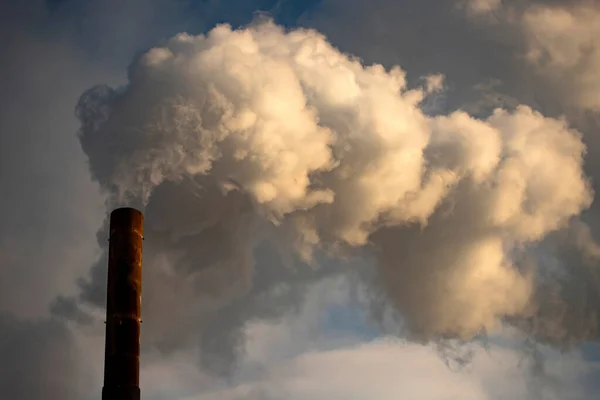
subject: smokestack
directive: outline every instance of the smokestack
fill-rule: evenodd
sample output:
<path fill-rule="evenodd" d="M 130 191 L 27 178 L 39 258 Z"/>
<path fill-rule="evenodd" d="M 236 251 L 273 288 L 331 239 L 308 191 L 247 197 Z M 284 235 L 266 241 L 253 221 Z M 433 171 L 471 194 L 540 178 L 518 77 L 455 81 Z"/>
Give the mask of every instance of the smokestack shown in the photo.
<path fill-rule="evenodd" d="M 105 358 L 104 385 L 102 392 L 102 400 L 140 400 L 139 375 L 141 305 L 142 252 L 143 230 L 143 214 L 138 210 L 131 208 L 119 208 L 112 212 L 110 218 L 110 227 L 107 294 Z"/>

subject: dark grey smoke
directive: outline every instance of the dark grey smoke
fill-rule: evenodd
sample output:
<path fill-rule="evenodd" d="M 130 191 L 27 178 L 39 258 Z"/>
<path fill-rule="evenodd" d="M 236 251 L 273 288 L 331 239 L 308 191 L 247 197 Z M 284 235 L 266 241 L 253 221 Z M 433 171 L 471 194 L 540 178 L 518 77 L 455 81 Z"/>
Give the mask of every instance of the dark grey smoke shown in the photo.
<path fill-rule="evenodd" d="M 338 272 L 337 268 L 321 272 L 293 261 L 286 261 L 274 246 L 259 242 L 255 245 L 246 230 L 252 227 L 253 216 L 251 206 L 244 197 L 234 192 L 224 198 L 207 199 L 197 208 L 198 200 L 187 182 L 180 185 L 169 183 L 157 189 L 145 211 L 143 294 L 143 352 L 158 351 L 167 355 L 186 348 L 198 347 L 202 350 L 199 362 L 206 370 L 218 375 L 227 375 L 234 371 L 237 361 L 244 351 L 244 333 L 246 324 L 253 320 L 274 320 L 292 311 L 301 304 L 306 289 L 323 277 Z M 94 265 L 89 276 L 79 282 L 81 292 L 78 303 L 75 298 L 58 298 L 53 311 L 63 317 L 87 323 L 90 316 L 81 310 L 80 304 L 103 308 L 105 303 L 106 279 L 106 251 Z M 107 250 L 107 224 L 97 233 L 100 246 Z M 222 210 L 227 214 L 213 214 L 220 208 L 210 205 L 212 201 L 231 204 Z M 213 222 L 198 231 L 194 223 L 208 220 Z M 197 210 L 197 215 L 185 213 L 185 219 L 181 219 L 180 209 Z M 245 222 L 244 226 L 238 226 L 239 221 Z M 157 221 L 169 225 L 157 225 Z"/>

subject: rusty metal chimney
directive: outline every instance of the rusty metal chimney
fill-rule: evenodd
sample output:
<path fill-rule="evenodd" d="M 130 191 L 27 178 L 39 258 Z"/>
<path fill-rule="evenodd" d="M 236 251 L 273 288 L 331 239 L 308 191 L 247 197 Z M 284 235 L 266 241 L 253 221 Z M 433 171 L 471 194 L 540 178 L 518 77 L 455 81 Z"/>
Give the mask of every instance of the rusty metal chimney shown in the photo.
<path fill-rule="evenodd" d="M 110 227 L 107 294 L 104 385 L 102 392 L 102 400 L 140 400 L 139 375 L 142 270 L 143 213 L 132 208 L 120 208 L 113 211 L 110 216 Z"/>

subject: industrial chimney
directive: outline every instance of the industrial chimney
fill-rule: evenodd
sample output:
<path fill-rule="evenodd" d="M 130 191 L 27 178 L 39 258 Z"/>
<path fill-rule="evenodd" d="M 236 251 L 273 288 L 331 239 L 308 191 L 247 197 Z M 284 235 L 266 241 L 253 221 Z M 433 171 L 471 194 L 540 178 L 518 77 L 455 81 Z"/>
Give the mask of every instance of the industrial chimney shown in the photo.
<path fill-rule="evenodd" d="M 142 252 L 143 230 L 143 214 L 138 210 L 131 208 L 120 208 L 113 211 L 110 216 L 110 226 L 106 318 L 106 330 L 104 384 L 102 392 L 102 400 L 140 400 L 139 375 L 141 306 Z"/>

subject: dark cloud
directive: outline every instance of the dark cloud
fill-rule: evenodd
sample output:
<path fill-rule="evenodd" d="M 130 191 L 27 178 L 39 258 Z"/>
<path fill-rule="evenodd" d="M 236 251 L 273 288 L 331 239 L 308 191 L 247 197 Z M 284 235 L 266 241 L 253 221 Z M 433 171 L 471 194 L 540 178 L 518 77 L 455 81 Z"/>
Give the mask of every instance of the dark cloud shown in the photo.
<path fill-rule="evenodd" d="M 59 319 L 47 319 L 49 312 L 85 323 L 87 316 L 65 296 L 77 290 L 76 279 L 85 274 L 98 253 L 95 234 L 105 214 L 104 203 L 97 184 L 91 181 L 86 160 L 76 136 L 78 124 L 74 114 L 74 106 L 82 91 L 98 82 L 116 82 L 124 76 L 123 69 L 113 74 L 120 43 L 128 57 L 137 50 L 138 42 L 157 26 L 155 18 L 137 19 L 149 10 L 160 12 L 147 2 L 116 8 L 117 3 L 72 1 L 48 2 L 41 0 L 0 1 L 0 50 L 2 57 L 0 65 L 0 185 L 2 192 L 0 200 L 0 385 L 3 399 L 80 399 L 101 388 L 87 376 L 81 358 L 88 355 L 76 346 L 75 335 Z M 90 354 L 97 354 L 96 349 L 88 349 Z M 97 358 L 92 362 L 101 364 L 103 360 Z"/>
<path fill-rule="evenodd" d="M 91 377 L 85 359 L 85 353 L 78 347 L 70 330 L 63 324 L 53 319 L 31 320 L 19 319 L 6 314 L 0 314 L 0 353 L 1 363 L 0 386 L 3 397 L 15 400 L 36 399 L 42 398 L 72 400 L 87 398 L 92 387 Z"/>
<path fill-rule="evenodd" d="M 48 303 L 57 292 L 73 289 L 72 276 L 83 271 L 95 246 L 90 241 L 94 234 L 94 227 L 102 211 L 96 187 L 85 173 L 85 161 L 73 132 L 76 128 L 71 104 L 83 87 L 94 81 L 86 78 L 88 66 L 78 57 L 76 49 L 64 36 L 60 25 L 56 26 L 44 9 L 30 3 L 30 8 L 20 2 L 13 7 L 3 3 L 0 13 L 7 24 L 0 23 L 5 40 L 0 45 L 4 60 L 0 65 L 0 84 L 4 89 L 0 95 L 0 183 L 3 188 L 3 195 L 0 199 L 2 222 L 0 229 L 0 274 L 2 282 L 11 282 L 0 292 L 0 309 L 25 315 L 39 315 L 45 312 Z M 37 28 L 28 28 L 32 23 Z"/>

